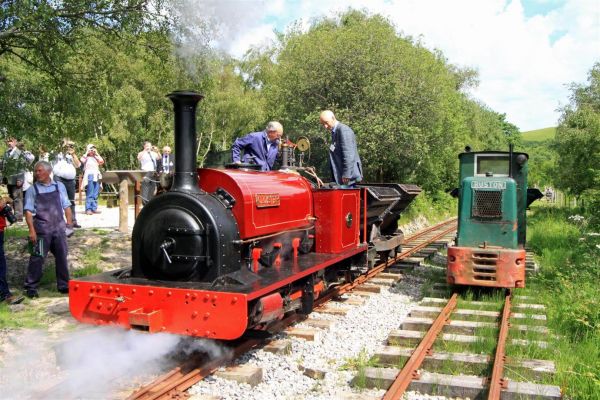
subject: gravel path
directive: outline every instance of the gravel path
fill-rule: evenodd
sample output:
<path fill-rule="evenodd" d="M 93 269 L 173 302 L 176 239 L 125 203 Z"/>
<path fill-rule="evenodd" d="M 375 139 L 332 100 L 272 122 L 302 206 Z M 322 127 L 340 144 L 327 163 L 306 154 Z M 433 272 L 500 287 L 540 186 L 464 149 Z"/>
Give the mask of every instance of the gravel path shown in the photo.
<path fill-rule="evenodd" d="M 119 207 L 112 207 L 110 208 L 101 206 L 97 209 L 102 212 L 99 214 L 85 215 L 85 205 L 76 205 L 76 214 L 78 223 L 84 228 L 96 228 L 117 229 L 119 224 Z M 130 205 L 128 209 L 128 219 L 129 231 L 133 230 L 134 218 L 134 206 Z"/>

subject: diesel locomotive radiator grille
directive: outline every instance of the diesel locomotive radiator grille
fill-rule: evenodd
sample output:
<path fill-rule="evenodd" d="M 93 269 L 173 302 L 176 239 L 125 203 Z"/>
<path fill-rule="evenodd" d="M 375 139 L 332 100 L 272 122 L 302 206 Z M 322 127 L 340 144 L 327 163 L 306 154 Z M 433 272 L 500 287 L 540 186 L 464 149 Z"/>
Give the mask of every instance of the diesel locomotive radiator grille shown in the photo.
<path fill-rule="evenodd" d="M 475 280 L 488 281 L 496 281 L 496 274 L 498 258 L 498 254 L 488 253 L 479 253 L 475 252 L 472 257 L 473 265 L 473 277 Z"/>
<path fill-rule="evenodd" d="M 502 217 L 502 191 L 478 190 L 474 190 L 473 195 L 472 216 L 475 217 L 489 219 L 498 219 Z"/>

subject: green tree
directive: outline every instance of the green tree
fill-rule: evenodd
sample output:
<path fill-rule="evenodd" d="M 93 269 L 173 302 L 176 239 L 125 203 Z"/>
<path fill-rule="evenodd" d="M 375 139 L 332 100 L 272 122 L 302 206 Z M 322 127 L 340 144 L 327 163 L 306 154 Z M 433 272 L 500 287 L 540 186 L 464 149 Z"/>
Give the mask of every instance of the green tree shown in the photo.
<path fill-rule="evenodd" d="M 571 92 L 570 103 L 563 107 L 556 134 L 555 147 L 558 155 L 557 176 L 556 182 L 558 187 L 573 195 L 587 199 L 598 217 L 600 213 L 600 63 L 596 63 L 589 72 L 587 84 L 571 84 Z"/>
<path fill-rule="evenodd" d="M 101 34 L 104 39 L 110 43 L 123 32 L 137 34 L 149 28 L 156 30 L 169 26 L 169 20 L 163 12 L 163 1 L 136 0 L 64 1 L 38 0 L 5 0 L 0 3 L 0 57 L 13 56 L 37 69 L 50 74 L 57 79 L 63 79 L 63 55 L 73 50 L 73 45 L 92 29 Z"/>
<path fill-rule="evenodd" d="M 552 145 L 552 141 L 548 140 L 549 141 L 525 143 L 522 149 L 529 154 L 528 171 L 528 186 L 542 188 L 549 186 L 556 186 L 555 180 L 557 168 L 556 169 L 557 155 Z"/>
<path fill-rule="evenodd" d="M 403 181 L 416 182 L 433 191 L 452 187 L 457 168 L 456 154 L 474 139 L 483 144 L 506 141 L 502 122 L 496 113 L 486 110 L 468 97 L 463 90 L 476 84 L 476 72 L 451 66 L 439 51 L 433 52 L 423 47 L 419 41 L 398 35 L 394 26 L 384 17 L 351 10 L 336 18 L 327 18 L 316 22 L 306 33 L 294 27 L 286 34 L 280 36 L 280 41 L 275 48 L 250 53 L 243 67 L 250 84 L 263 89 L 269 111 L 283 122 L 287 132 L 309 136 L 314 144 L 311 163 L 319 165 L 322 174 L 327 175 L 326 144 L 329 138 L 317 123 L 319 110 L 332 109 L 340 120 L 350 125 L 356 133 L 366 178 L 371 181 Z"/>

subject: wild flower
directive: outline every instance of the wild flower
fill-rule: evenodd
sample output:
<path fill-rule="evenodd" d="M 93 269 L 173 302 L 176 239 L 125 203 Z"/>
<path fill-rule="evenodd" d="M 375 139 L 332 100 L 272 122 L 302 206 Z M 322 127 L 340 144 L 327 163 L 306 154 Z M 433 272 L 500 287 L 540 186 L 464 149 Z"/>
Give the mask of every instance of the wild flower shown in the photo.
<path fill-rule="evenodd" d="M 585 217 L 581 215 L 576 214 L 568 217 L 568 220 L 572 223 L 580 228 L 584 228 L 588 225 L 588 221 L 586 221 Z"/>
<path fill-rule="evenodd" d="M 582 222 L 585 220 L 585 217 L 575 214 L 577 215 L 572 215 L 567 218 L 572 221 L 577 223 Z"/>

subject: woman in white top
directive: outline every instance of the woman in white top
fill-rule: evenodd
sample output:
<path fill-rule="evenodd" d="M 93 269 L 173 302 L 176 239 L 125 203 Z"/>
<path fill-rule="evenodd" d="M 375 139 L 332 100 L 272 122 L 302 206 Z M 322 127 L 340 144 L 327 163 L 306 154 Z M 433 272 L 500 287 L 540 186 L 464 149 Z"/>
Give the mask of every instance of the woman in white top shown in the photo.
<path fill-rule="evenodd" d="M 82 186 L 86 188 L 86 214 L 90 215 L 96 213 L 101 213 L 97 210 L 98 204 L 98 198 L 100 190 L 100 184 L 101 174 L 99 168 L 99 166 L 104 164 L 104 160 L 98 153 L 94 145 L 92 144 L 88 144 L 86 150 L 86 154 L 80 158 L 83 165 L 84 171 L 82 182 Z"/>

